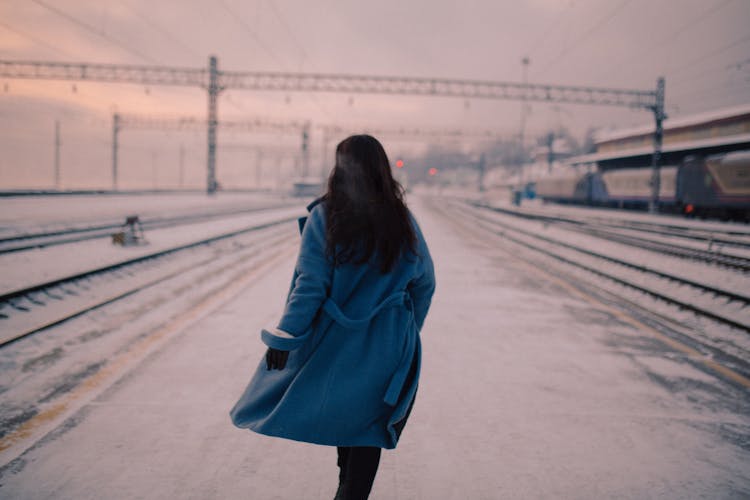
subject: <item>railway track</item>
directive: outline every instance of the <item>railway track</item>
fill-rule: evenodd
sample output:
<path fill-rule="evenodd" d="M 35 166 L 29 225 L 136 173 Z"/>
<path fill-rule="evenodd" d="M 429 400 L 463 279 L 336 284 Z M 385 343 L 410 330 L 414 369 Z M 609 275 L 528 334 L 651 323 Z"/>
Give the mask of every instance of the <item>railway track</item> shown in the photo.
<path fill-rule="evenodd" d="M 539 234 L 533 231 L 521 229 L 512 225 L 490 217 L 477 211 L 467 213 L 473 218 L 486 230 L 490 230 L 518 244 L 546 255 L 566 264 L 575 266 L 628 287 L 641 291 L 659 299 L 746 332 L 750 332 L 750 315 L 747 310 L 750 300 L 750 296 L 742 293 L 708 284 L 673 273 L 640 264 L 602 252 L 593 251 L 581 245 L 572 244 Z M 675 291 L 675 284 L 694 291 L 680 290 Z M 454 205 L 454 209 L 465 211 L 465 207 Z M 709 301 L 705 300 L 708 295 L 714 298 Z M 726 307 L 733 303 L 740 307 Z M 606 268 L 603 263 L 609 264 Z"/>
<path fill-rule="evenodd" d="M 614 241 L 635 247 L 685 259 L 713 264 L 722 267 L 746 272 L 750 271 L 750 233 L 728 232 L 723 234 L 709 233 L 703 230 L 697 231 L 681 226 L 652 224 L 635 221 L 602 221 L 596 218 L 588 219 L 564 217 L 523 212 L 474 202 L 476 207 L 495 212 L 526 219 L 535 220 L 548 224 L 554 224 L 569 230 Z M 686 244 L 680 246 L 673 240 L 677 238 L 684 240 Z"/>
<path fill-rule="evenodd" d="M 211 264 L 216 258 L 216 251 L 203 257 L 193 255 L 184 261 L 175 257 L 226 242 L 228 247 L 223 252 L 231 253 L 259 246 L 259 236 L 265 237 L 265 246 L 275 244 L 291 235 L 287 230 L 283 236 L 265 234 L 294 220 L 296 216 L 286 216 L 260 223 L 149 253 L 108 265 L 10 291 L 0 295 L 0 347 L 14 342 L 165 281 L 190 269 Z M 249 242 L 241 239 L 249 236 Z"/>
<path fill-rule="evenodd" d="M 122 229 L 122 222 L 117 223 L 105 223 L 82 227 L 77 227 L 61 230 L 21 234 L 0 238 L 0 254 L 23 251 L 64 244 L 74 243 L 99 238 L 108 238 L 114 232 Z M 140 221 L 145 230 L 160 229 L 219 219 L 239 215 L 243 215 L 290 206 L 289 203 L 270 206 L 225 210 L 199 214 L 191 214 L 168 217 L 162 217 L 146 218 Z"/>
<path fill-rule="evenodd" d="M 446 204 L 442 202 L 431 207 L 455 223 L 459 229 L 472 234 L 480 241 L 492 248 L 498 245 L 506 252 L 534 267 L 541 267 L 548 273 L 606 304 L 620 310 L 646 324 L 682 345 L 693 349 L 708 364 L 715 367 L 715 361 L 747 379 L 750 375 L 750 312 L 748 308 L 748 297 L 728 290 L 716 290 L 710 286 L 693 287 L 687 284 L 677 285 L 673 280 L 657 275 L 648 276 L 651 269 L 638 270 L 632 267 L 619 266 L 610 260 L 605 260 L 519 232 L 515 227 L 505 227 L 486 218 L 487 212 L 463 203 Z M 719 372 L 725 376 L 724 369 L 720 367 Z M 726 377 L 735 381 L 734 374 Z M 722 292 L 737 296 L 731 298 Z"/>

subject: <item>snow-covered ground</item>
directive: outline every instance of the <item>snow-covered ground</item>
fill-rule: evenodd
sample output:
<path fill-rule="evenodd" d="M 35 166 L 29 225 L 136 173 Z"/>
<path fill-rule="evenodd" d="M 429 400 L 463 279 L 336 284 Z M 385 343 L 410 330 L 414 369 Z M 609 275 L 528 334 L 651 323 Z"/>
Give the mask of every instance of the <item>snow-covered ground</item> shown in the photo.
<path fill-rule="evenodd" d="M 518 208 L 507 200 L 497 199 L 486 200 L 490 205 L 530 213 L 538 213 L 546 215 L 556 215 L 572 217 L 595 218 L 609 222 L 619 221 L 624 222 L 634 222 L 642 224 L 653 224 L 683 227 L 704 231 L 708 233 L 715 232 L 719 234 L 725 232 L 733 232 L 742 234 L 746 237 L 750 237 L 750 225 L 738 222 L 714 220 L 692 219 L 680 215 L 664 213 L 656 214 L 650 214 L 643 211 L 579 206 L 547 203 L 540 199 L 524 200 Z"/>
<path fill-rule="evenodd" d="M 204 193 L 186 192 L 166 192 L 157 194 L 151 193 L 136 194 L 130 193 L 98 195 L 39 195 L 0 197 L 0 237 L 7 237 L 44 231 L 51 231 L 85 227 L 95 224 L 122 224 L 127 216 L 137 215 L 143 219 L 194 214 L 204 214 L 239 209 L 247 209 L 258 208 L 275 204 L 294 202 L 285 195 L 270 193 L 220 192 L 210 197 Z"/>
<path fill-rule="evenodd" d="M 429 187 L 419 187 L 414 189 L 420 194 L 472 200 L 507 210 L 516 211 L 523 213 L 586 219 L 596 219 L 608 222 L 618 222 L 644 224 L 652 224 L 682 227 L 703 231 L 709 234 L 714 231 L 717 235 L 726 232 L 740 233 L 750 244 L 750 225 L 738 222 L 710 219 L 688 218 L 682 215 L 665 213 L 653 214 L 637 210 L 623 210 L 612 208 L 592 207 L 552 203 L 547 203 L 540 199 L 524 199 L 519 206 L 514 205 L 511 200 L 510 192 L 496 192 L 480 193 L 473 189 L 464 189 Z"/>
<path fill-rule="evenodd" d="M 285 218 L 293 218 L 304 214 L 303 202 L 298 206 L 266 210 L 225 217 L 220 219 L 176 226 L 146 232 L 145 237 L 149 244 L 129 247 L 114 245 L 108 237 L 20 252 L 0 254 L 0 267 L 3 277 L 0 287 L 0 293 L 6 293 L 18 289 L 66 277 L 92 269 L 118 263 L 127 260 L 176 247 L 204 238 L 208 238 Z"/>
<path fill-rule="evenodd" d="M 580 294 L 536 268 L 523 263 L 470 228 L 449 222 L 413 199 L 414 208 L 435 259 L 438 287 L 423 333 L 424 363 L 416 405 L 397 450 L 384 453 L 372 499 L 619 498 L 741 498 L 750 496 L 750 392 L 723 380 L 686 355 L 662 344 L 649 328 L 630 320 L 614 309 Z M 232 427 L 227 414 L 265 352 L 257 333 L 280 315 L 293 263 L 291 254 L 223 300 L 172 331 L 142 362 L 121 363 L 116 383 L 78 388 L 80 409 L 37 444 L 0 469 L 0 492 L 6 498 L 186 498 L 331 499 L 336 489 L 337 475 L 335 449 L 258 436 Z"/>
<path fill-rule="evenodd" d="M 750 312 L 742 301 L 728 301 L 725 296 L 715 296 L 690 286 L 684 286 L 667 279 L 639 271 L 608 260 L 584 254 L 572 248 L 578 248 L 637 266 L 641 266 L 722 290 L 741 295 L 750 289 L 750 276 L 745 273 L 691 260 L 649 251 L 571 230 L 567 227 L 512 216 L 507 214 L 473 208 L 463 203 L 454 203 L 449 210 L 451 214 L 465 214 L 469 225 L 487 229 L 485 236 L 488 240 L 505 247 L 511 246 L 528 257 L 539 260 L 539 266 L 562 269 L 569 279 L 581 284 L 587 283 L 610 293 L 643 311 L 648 311 L 670 320 L 670 329 L 695 344 L 702 353 L 707 347 L 736 358 L 745 365 L 741 370 L 747 374 L 750 361 L 750 338 L 746 331 L 723 324 L 655 299 L 648 294 L 619 284 L 590 272 L 560 263 L 555 260 L 508 241 L 505 232 L 518 240 L 596 271 L 625 281 L 679 301 L 692 305 L 742 324 L 750 324 Z M 571 248 L 563 248 L 552 241 L 570 245 Z M 503 226 L 496 226 L 483 221 L 496 221 Z M 503 235 L 495 234 L 502 229 Z"/>

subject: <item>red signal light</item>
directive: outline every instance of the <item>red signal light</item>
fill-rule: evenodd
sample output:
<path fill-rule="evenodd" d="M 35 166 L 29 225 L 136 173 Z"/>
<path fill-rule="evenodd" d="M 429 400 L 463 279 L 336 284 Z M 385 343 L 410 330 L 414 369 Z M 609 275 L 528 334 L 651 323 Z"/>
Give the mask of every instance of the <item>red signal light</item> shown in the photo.
<path fill-rule="evenodd" d="M 403 168 L 404 164 L 404 162 L 400 159 L 396 161 L 396 167 L 399 168 Z"/>
<path fill-rule="evenodd" d="M 432 176 L 436 175 L 437 171 L 437 169 L 433 167 L 428 170 L 429 175 Z"/>

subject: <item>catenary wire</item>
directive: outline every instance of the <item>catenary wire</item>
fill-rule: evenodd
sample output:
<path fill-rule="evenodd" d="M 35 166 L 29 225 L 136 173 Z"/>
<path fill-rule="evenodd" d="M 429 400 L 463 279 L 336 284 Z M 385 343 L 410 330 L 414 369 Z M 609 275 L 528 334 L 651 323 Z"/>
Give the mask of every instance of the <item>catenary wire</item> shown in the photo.
<path fill-rule="evenodd" d="M 275 53 L 242 18 L 237 12 L 230 8 L 224 0 L 219 0 L 219 4 L 234 21 L 241 26 L 255 41 L 259 47 L 269 55 L 273 59 L 280 64 L 280 58 Z"/>
<path fill-rule="evenodd" d="M 102 38 L 119 47 L 129 53 L 147 61 L 154 63 L 158 62 L 146 54 L 145 54 L 128 46 L 119 40 L 109 35 L 102 30 L 97 29 L 89 24 L 63 11 L 40 0 L 31 0 L 31 1 L 53 13 L 84 29 L 85 30 Z"/>
<path fill-rule="evenodd" d="M 0 26 L 2 26 L 8 30 L 28 39 L 46 48 L 68 57 L 74 57 L 73 55 L 63 49 L 59 47 L 54 46 L 35 36 L 11 26 L 8 24 L 0 20 Z"/>
<path fill-rule="evenodd" d="M 710 76 L 714 76 L 733 77 L 732 71 L 741 71 L 746 63 L 750 63 L 750 59 L 743 61 L 739 61 L 729 64 L 722 62 L 717 65 L 697 68 L 700 71 L 696 73 L 688 73 L 676 81 L 670 82 L 669 89 L 671 94 L 674 89 L 678 89 L 695 83 L 696 81 L 704 79 Z"/>
<path fill-rule="evenodd" d="M 299 42 L 291 29 L 288 24 L 286 20 L 279 10 L 277 5 L 275 4 L 274 0 L 268 0 L 268 5 L 270 5 L 272 11 L 277 19 L 286 31 L 289 37 L 302 55 L 302 61 L 306 60 L 308 56 L 304 48 Z"/>
<path fill-rule="evenodd" d="M 153 30 L 159 33 L 164 37 L 168 39 L 183 50 L 199 60 L 203 58 L 203 57 L 181 40 L 168 31 L 153 20 L 136 9 L 131 5 L 121 0 L 120 4 L 133 13 L 138 18 L 149 26 Z"/>
<path fill-rule="evenodd" d="M 646 50 L 652 52 L 660 50 L 670 45 L 679 39 L 680 34 L 685 33 L 687 29 L 699 21 L 703 21 L 715 14 L 735 0 L 724 0 L 714 4 L 703 10 L 698 14 L 692 17 L 678 28 L 672 31 L 666 36 L 662 38 L 647 49 L 633 54 L 632 57 L 622 60 L 617 60 L 617 65 L 614 71 L 621 72 L 626 70 L 630 71 L 633 69 L 628 65 L 636 59 L 641 58 Z M 607 74 L 611 74 L 612 69 L 608 69 Z"/>
<path fill-rule="evenodd" d="M 230 8 L 224 0 L 220 0 L 219 3 L 222 7 L 237 23 L 243 27 L 245 31 L 249 34 L 266 53 L 282 67 L 286 67 L 286 66 L 272 49 L 266 45 L 254 30 L 239 16 L 237 12 Z M 317 99 L 309 94 L 307 94 L 326 116 L 330 117 L 330 114 L 325 110 Z"/>
<path fill-rule="evenodd" d="M 571 11 L 574 6 L 578 3 L 574 0 L 568 4 L 567 8 L 559 12 L 557 16 L 553 19 L 551 23 L 547 25 L 541 36 L 537 38 L 537 41 L 533 44 L 531 48 L 527 53 L 529 56 L 533 55 L 548 38 L 549 35 L 553 30 L 560 22 L 567 13 Z"/>
<path fill-rule="evenodd" d="M 595 32 L 610 21 L 625 7 L 633 0 L 623 0 L 609 11 L 603 17 L 599 18 L 595 24 L 554 57 L 550 61 L 546 66 L 539 71 L 539 75 L 547 71 L 553 66 L 557 64 L 574 48 L 584 41 Z"/>
<path fill-rule="evenodd" d="M 730 49 L 747 42 L 750 41 L 750 34 L 747 34 L 739 39 L 712 50 L 675 68 L 667 69 L 667 73 L 671 75 L 682 72 L 686 68 L 692 67 L 697 63 Z"/>

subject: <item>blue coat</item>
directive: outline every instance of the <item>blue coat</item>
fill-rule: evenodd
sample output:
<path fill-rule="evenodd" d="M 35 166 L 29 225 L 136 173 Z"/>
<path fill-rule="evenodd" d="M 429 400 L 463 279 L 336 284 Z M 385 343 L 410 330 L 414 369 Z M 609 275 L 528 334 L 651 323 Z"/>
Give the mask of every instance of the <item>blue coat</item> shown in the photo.
<path fill-rule="evenodd" d="M 411 218 L 418 240 L 416 256 L 409 251 L 401 257 L 390 272 L 382 275 L 376 260 L 363 264 L 333 264 L 326 254 L 325 205 L 313 203 L 307 221 L 301 220 L 302 242 L 285 310 L 276 332 L 261 331 L 261 340 L 271 348 L 291 351 L 284 370 L 268 370 L 262 360 L 245 391 L 230 413 L 234 425 L 267 435 L 332 446 L 365 446 L 395 448 L 399 437 L 393 425 L 404 418 L 416 393 L 421 355 L 419 334 L 430 304 L 435 285 L 433 266 L 427 246 L 416 222 Z M 416 367 L 409 375 L 413 361 Z"/>

